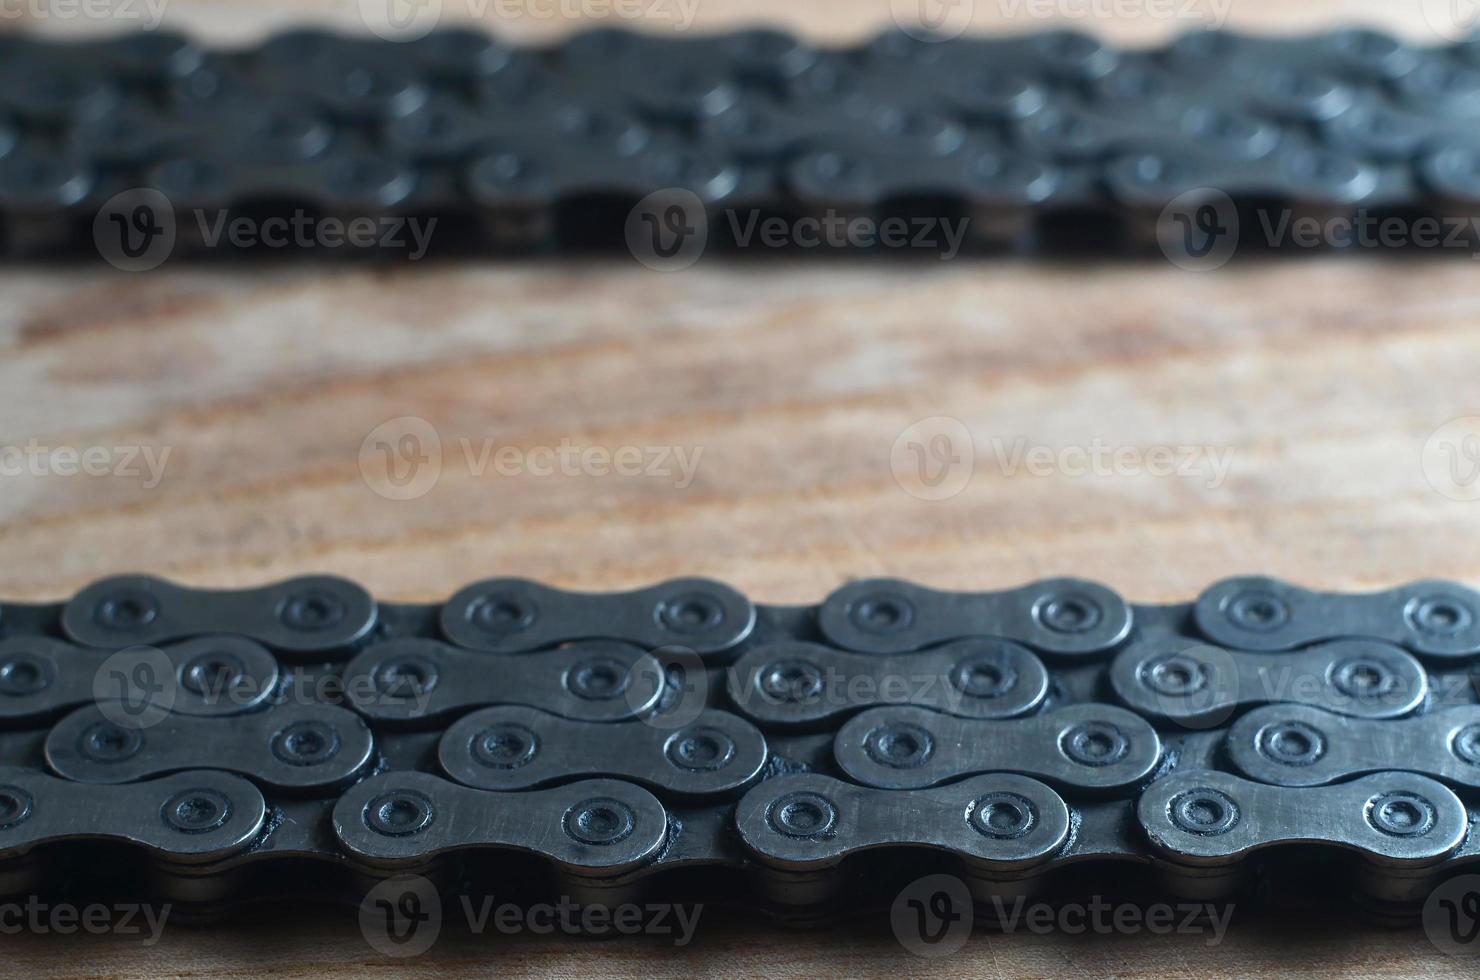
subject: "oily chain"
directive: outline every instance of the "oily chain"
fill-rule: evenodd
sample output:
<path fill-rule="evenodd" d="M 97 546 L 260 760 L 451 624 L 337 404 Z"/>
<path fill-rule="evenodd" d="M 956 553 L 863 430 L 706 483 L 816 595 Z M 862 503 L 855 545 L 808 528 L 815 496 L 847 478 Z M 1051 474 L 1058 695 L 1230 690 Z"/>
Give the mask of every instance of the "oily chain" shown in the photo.
<path fill-rule="evenodd" d="M 879 887 L 931 850 L 981 898 L 1065 888 L 1065 868 L 1113 867 L 1120 883 L 1142 875 L 1157 891 L 1204 897 L 1230 894 L 1255 871 L 1254 852 L 1283 845 L 1360 856 L 1346 867 L 1370 906 L 1408 909 L 1436 883 L 1480 857 L 1466 803 L 1480 788 L 1480 709 L 1464 668 L 1480 655 L 1480 593 L 1436 580 L 1363 596 L 1314 593 L 1268 578 L 1227 579 L 1187 606 L 1133 606 L 1098 584 L 1063 578 L 994 593 L 946 593 L 895 580 L 855 581 L 813 608 L 757 606 L 723 584 L 690 578 L 622 594 L 576 594 L 510 578 L 472 584 L 441 606 L 379 604 L 354 583 L 319 575 L 236 592 L 196 590 L 140 575 L 95 582 L 63 605 L 0 605 L 0 852 L 7 891 L 35 887 L 78 837 L 148 856 L 148 879 L 166 895 L 205 906 L 285 886 L 270 869 L 322 864 L 349 895 L 369 877 L 447 869 L 513 851 L 536 855 L 556 869 L 565 893 L 608 902 L 681 869 L 750 876 L 771 910 L 794 919 L 862 893 L 846 883 L 862 873 Z"/>
<path fill-rule="evenodd" d="M 476 32 L 441 31 L 405 44 L 298 30 L 241 50 L 213 50 L 162 32 L 78 43 L 0 36 L 0 216 L 12 252 L 76 244 L 104 203 L 123 190 L 152 189 L 176 212 L 300 207 L 339 216 L 437 216 L 449 238 L 520 247 L 622 241 L 631 204 L 653 192 L 684 190 L 653 209 L 654 226 L 668 222 L 673 201 L 713 218 L 724 209 L 779 214 L 870 214 L 900 200 L 936 201 L 921 213 L 972 216 L 971 235 L 995 245 L 1053 244 L 1055 228 L 1081 244 L 1097 241 L 1095 216 L 1135 224 L 1187 192 L 1216 188 L 1243 204 L 1274 201 L 1309 211 L 1471 214 L 1480 198 L 1480 41 L 1422 48 L 1372 31 L 1347 30 L 1286 40 L 1201 30 L 1156 50 L 1116 50 L 1078 32 L 928 41 L 890 33 L 850 49 L 821 49 L 779 32 L 756 31 L 683 39 L 616 31 L 594 31 L 546 48 L 519 48 Z M 182 242 L 197 233 L 198 222 L 176 220 Z M 712 220 L 712 237 L 723 240 L 728 224 Z M 122 207 L 115 216 L 126 225 L 138 216 Z"/>

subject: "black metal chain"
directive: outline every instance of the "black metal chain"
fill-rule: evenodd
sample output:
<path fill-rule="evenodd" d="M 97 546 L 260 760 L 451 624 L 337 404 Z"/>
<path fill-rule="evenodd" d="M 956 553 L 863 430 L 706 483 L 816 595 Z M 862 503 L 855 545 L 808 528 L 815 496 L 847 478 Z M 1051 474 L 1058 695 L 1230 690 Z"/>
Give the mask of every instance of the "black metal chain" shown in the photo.
<path fill-rule="evenodd" d="M 710 244 L 744 247 L 764 220 L 899 218 L 909 239 L 913 217 L 964 220 L 968 247 L 999 249 L 1145 245 L 1166 229 L 1168 204 L 1201 230 L 1251 208 L 1278 207 L 1296 216 L 1463 220 L 1480 200 L 1480 41 L 1422 48 L 1370 31 L 1350 30 L 1285 41 L 1199 31 L 1157 50 L 1115 50 L 1087 35 L 1063 32 L 999 39 L 924 40 L 896 33 L 850 49 L 821 49 L 781 33 L 757 31 L 683 39 L 601 30 L 546 48 L 513 47 L 483 34 L 447 30 L 405 44 L 296 31 L 241 50 L 212 50 L 164 33 L 72 44 L 0 37 L 0 228 L 13 255 L 93 245 L 93 236 L 149 236 L 167 221 L 173 249 L 248 247 L 204 214 L 350 219 L 438 219 L 437 243 L 454 248 L 533 250 L 631 242 L 628 232 L 653 235 L 654 249 L 682 247 L 664 238 L 703 221 Z M 1473 245 L 1474 228 L 1465 223 L 1457 237 Z"/>
<path fill-rule="evenodd" d="M 955 874 L 981 903 L 1005 896 L 1079 897 L 1092 880 L 1149 896 L 1226 897 L 1298 886 L 1304 859 L 1324 861 L 1324 903 L 1350 894 L 1385 920 L 1414 915 L 1434 888 L 1480 862 L 1480 672 L 1480 593 L 1456 583 L 1427 581 L 1372 595 L 1323 595 L 1269 579 L 1226 579 L 1188 605 L 1139 606 L 1094 583 L 1062 578 L 995 593 L 944 593 L 894 579 L 852 582 L 815 607 L 758 606 L 722 583 L 686 578 L 623 594 L 577 594 L 510 578 L 474 584 L 439 605 L 380 604 L 352 582 L 317 575 L 243 591 L 202 591 L 139 575 L 97 581 L 63 604 L 0 606 L 0 889 L 21 894 L 69 882 L 86 890 L 100 869 L 131 869 L 113 889 L 210 913 L 279 894 L 357 901 L 369 883 L 413 872 L 446 889 L 507 889 L 509 877 L 591 904 L 699 896 L 802 922 L 888 903 L 898 887 L 932 867 Z"/>

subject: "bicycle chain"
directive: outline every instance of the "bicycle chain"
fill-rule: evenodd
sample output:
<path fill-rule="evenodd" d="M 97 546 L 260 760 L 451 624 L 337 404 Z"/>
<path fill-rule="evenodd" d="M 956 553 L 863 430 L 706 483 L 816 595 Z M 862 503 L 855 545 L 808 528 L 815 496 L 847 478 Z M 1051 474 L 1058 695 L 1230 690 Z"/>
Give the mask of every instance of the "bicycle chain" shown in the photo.
<path fill-rule="evenodd" d="M 187 589 L 153 577 L 121 576 L 93 583 L 64 604 L 0 604 L 0 890 L 18 895 L 72 882 L 86 890 L 109 868 L 112 888 L 210 916 L 247 902 L 295 895 L 356 902 L 375 881 L 412 872 L 451 892 L 518 888 L 594 904 L 695 895 L 805 924 L 888 904 L 897 889 L 932 868 L 958 875 L 975 897 L 1075 898 L 1097 882 L 1125 894 L 1211 900 L 1301 886 L 1298 858 L 1322 862 L 1320 901 L 1348 897 L 1387 921 L 1413 915 L 1433 887 L 1480 861 L 1480 656 L 1480 599 L 1458 583 L 1424 582 L 1369 596 L 1317 594 L 1269 579 L 1227 579 L 1183 606 L 1132 605 L 1102 585 L 1061 578 L 994 593 L 944 593 L 896 580 L 855 581 L 812 608 L 757 605 L 723 584 L 688 578 L 620 594 L 578 594 L 511 579 L 477 584 L 438 605 L 379 604 L 351 582 L 314 575 L 240 592 Z M 1221 646 L 1235 630 L 1250 633 L 1258 650 Z"/>
<path fill-rule="evenodd" d="M 79 44 L 0 36 L 0 227 L 9 253 L 24 255 L 86 245 L 105 204 L 123 191 L 148 188 L 163 196 L 181 250 L 206 247 L 208 234 L 191 212 L 379 218 L 437 218 L 439 243 L 453 248 L 533 250 L 622 243 L 633 206 L 652 192 L 675 191 L 651 217 L 665 226 L 676 201 L 718 247 L 741 245 L 741 225 L 722 215 L 962 218 L 975 249 L 1154 244 L 1162 209 L 1185 194 L 1220 189 L 1239 210 L 1277 205 L 1299 215 L 1471 217 L 1480 198 L 1480 40 L 1423 48 L 1371 31 L 1347 30 L 1287 41 L 1199 31 L 1157 50 L 1116 50 L 1078 32 L 931 41 L 891 33 L 849 49 L 824 49 L 769 30 L 681 39 L 599 30 L 544 48 L 516 48 L 484 34 L 446 30 L 406 44 L 293 31 L 241 50 L 212 50 L 161 32 Z M 107 216 L 129 226 L 137 215 L 122 206 Z"/>

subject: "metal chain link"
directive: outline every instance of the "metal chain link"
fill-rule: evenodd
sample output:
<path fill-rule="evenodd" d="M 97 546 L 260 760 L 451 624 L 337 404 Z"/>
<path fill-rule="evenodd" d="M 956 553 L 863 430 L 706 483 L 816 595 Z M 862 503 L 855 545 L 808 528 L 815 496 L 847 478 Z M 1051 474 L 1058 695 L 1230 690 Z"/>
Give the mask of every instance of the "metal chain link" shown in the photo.
<path fill-rule="evenodd" d="M 571 593 L 514 579 L 477 584 L 434 606 L 379 603 L 345 580 L 313 576 L 242 591 L 196 590 L 137 575 L 94 582 L 64 604 L 0 606 L 0 890 L 21 892 L 123 866 L 132 892 L 210 913 L 289 892 L 354 901 L 370 883 L 410 871 L 448 888 L 490 888 L 533 859 L 544 863 L 562 894 L 595 904 L 695 893 L 801 922 L 888 902 L 899 883 L 929 867 L 956 873 L 978 900 L 1026 895 L 1072 897 L 1102 877 L 1146 895 L 1226 897 L 1291 874 L 1291 855 L 1327 855 L 1365 908 L 1389 918 L 1413 914 L 1433 888 L 1480 861 L 1480 672 L 1480 594 L 1456 583 L 1423 582 L 1368 596 L 1317 594 L 1271 579 L 1227 579 L 1184 606 L 1135 606 L 1098 584 L 1059 578 L 996 593 L 944 593 L 896 580 L 855 581 L 812 608 L 757 605 L 723 584 L 689 578 L 621 594 Z"/>
<path fill-rule="evenodd" d="M 231 210 L 250 215 L 435 216 L 445 242 L 478 248 L 532 249 L 621 243 L 632 205 L 657 191 L 681 192 L 648 216 L 661 225 L 674 205 L 684 220 L 707 219 L 710 239 L 735 246 L 736 230 L 718 214 L 737 211 L 791 218 L 824 214 L 966 217 L 976 247 L 1015 249 L 1153 243 L 1162 209 L 1183 195 L 1217 189 L 1239 208 L 1275 202 L 1299 215 L 1471 216 L 1480 200 L 1480 40 L 1425 48 L 1369 31 L 1349 30 L 1287 41 L 1199 31 L 1157 50 L 1116 50 L 1087 35 L 1065 32 L 999 39 L 924 40 L 894 33 L 850 49 L 820 49 L 785 34 L 757 31 L 683 40 L 615 31 L 591 32 L 547 48 L 516 48 L 483 34 L 446 30 L 406 44 L 308 32 L 283 33 L 249 49 L 214 50 L 162 33 L 70 44 L 22 37 L 0 37 L 0 228 L 12 254 L 75 247 L 120 192 L 149 188 L 150 223 L 170 218 L 179 249 L 205 245 L 208 235 L 190 212 Z M 104 217 L 128 230 L 139 216 L 122 205 Z"/>

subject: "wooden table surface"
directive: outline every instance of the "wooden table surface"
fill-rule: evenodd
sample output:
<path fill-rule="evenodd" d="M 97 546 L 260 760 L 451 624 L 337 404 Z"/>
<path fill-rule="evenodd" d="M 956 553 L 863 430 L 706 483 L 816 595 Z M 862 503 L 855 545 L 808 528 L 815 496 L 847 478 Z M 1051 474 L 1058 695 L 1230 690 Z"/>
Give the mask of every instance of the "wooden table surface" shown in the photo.
<path fill-rule="evenodd" d="M 993 589 L 1059 573 L 1104 580 L 1135 601 L 1186 600 L 1219 576 L 1260 571 L 1327 589 L 1372 589 L 1430 576 L 1480 583 L 1480 505 L 1437 493 L 1423 468 L 1425 444 L 1446 421 L 1480 414 L 1480 278 L 1468 257 L 1401 261 L 1309 257 L 1197 275 L 1154 262 L 703 261 L 683 274 L 655 274 L 624 258 L 566 263 L 171 265 L 143 276 L 72 267 L 0 270 L 0 447 L 106 448 L 121 472 L 92 476 L 6 474 L 0 504 L 0 596 L 58 599 L 98 576 L 138 569 L 201 585 L 241 586 L 314 571 L 349 575 L 385 599 L 436 600 L 475 578 L 515 574 L 580 589 L 620 589 L 689 573 L 727 580 L 760 602 L 814 602 L 849 578 L 894 575 L 945 588 Z M 353 923 L 329 917 L 301 929 L 249 918 L 206 931 L 170 930 L 154 948 L 115 937 L 6 936 L 4 954 L 19 976 L 403 975 L 838 976 L 1473 976 L 1474 963 L 1441 958 L 1421 935 L 1289 922 L 1239 922 L 1221 946 L 1149 937 L 983 936 L 945 963 L 913 959 L 887 936 L 792 935 L 738 924 L 704 931 L 695 946 L 676 951 L 650 942 L 575 942 L 529 937 L 448 942 L 404 964 L 377 960 Z M 854 38 L 889 24 L 887 0 L 699 0 L 696 30 L 769 21 L 823 40 Z M 1228 26 L 1286 31 L 1357 20 L 1425 38 L 1419 3 L 1235 0 Z M 698 454 L 691 482 L 680 476 L 504 473 L 479 456 L 509 446 L 530 464 L 559 446 Z M 349 9 L 235 0 L 175 0 L 164 23 L 221 42 L 303 20 L 357 24 Z M 924 500 L 894 444 L 917 421 L 945 417 L 965 427 L 976 456 L 963 488 L 948 499 Z M 1098 447 L 1141 460 L 1160 446 L 1229 460 L 1226 477 L 1013 468 L 1015 449 Z M 416 499 L 388 500 L 366 436 L 403 416 L 434 428 L 443 447 L 439 477 Z M 1187 25 L 1137 17 L 1076 22 L 1124 41 L 1151 41 Z M 569 29 L 569 21 L 529 18 L 493 25 L 526 38 Z M 122 465 L 135 448 L 166 455 L 158 480 Z M 1014 4 L 978 2 L 976 27 L 996 29 Z M 96 30 L 107 25 L 41 17 L 44 31 Z"/>

